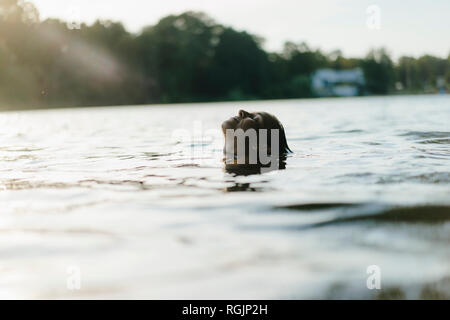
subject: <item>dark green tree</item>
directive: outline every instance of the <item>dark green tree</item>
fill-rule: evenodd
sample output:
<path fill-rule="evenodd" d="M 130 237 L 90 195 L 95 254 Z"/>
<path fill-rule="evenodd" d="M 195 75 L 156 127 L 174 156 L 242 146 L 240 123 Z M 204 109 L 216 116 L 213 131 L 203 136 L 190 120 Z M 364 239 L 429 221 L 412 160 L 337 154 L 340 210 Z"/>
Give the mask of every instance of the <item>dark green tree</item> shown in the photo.
<path fill-rule="evenodd" d="M 367 89 L 371 94 L 386 94 L 390 92 L 394 89 L 395 79 L 394 65 L 388 54 L 385 49 L 381 48 L 383 49 L 371 50 L 366 58 L 361 61 L 361 65 L 363 69 L 366 81 Z"/>

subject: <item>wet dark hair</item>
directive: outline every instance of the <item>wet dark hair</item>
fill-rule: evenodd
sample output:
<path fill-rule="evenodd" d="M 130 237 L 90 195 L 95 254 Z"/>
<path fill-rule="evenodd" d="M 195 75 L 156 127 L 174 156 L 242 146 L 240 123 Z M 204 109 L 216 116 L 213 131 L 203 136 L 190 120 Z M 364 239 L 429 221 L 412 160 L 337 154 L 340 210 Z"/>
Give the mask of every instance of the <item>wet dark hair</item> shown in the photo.
<path fill-rule="evenodd" d="M 257 132 L 257 148 L 259 148 L 260 136 L 258 129 L 267 129 L 267 153 L 272 155 L 272 150 L 271 145 L 272 141 L 271 136 L 271 130 L 278 130 L 279 146 L 278 151 L 279 153 L 276 160 L 278 169 L 284 169 L 285 165 L 286 155 L 292 152 L 288 145 L 284 128 L 280 121 L 273 115 L 266 112 L 255 112 L 251 113 L 240 109 L 237 116 L 223 122 L 222 129 L 225 136 L 227 129 L 241 129 L 245 131 L 251 129 L 255 129 Z M 258 151 L 258 159 L 256 164 L 249 164 L 246 159 L 246 164 L 229 163 L 225 163 L 225 170 L 231 173 L 242 175 L 254 174 L 260 172 L 262 167 L 269 167 L 260 163 Z M 246 158 L 249 156 L 250 144 L 250 140 L 246 136 L 245 146 Z M 235 142 L 235 152 L 234 156 L 236 157 L 236 139 Z M 224 155 L 226 152 L 226 142 L 225 140 Z M 224 163 L 226 160 L 224 157 Z"/>
<path fill-rule="evenodd" d="M 264 128 L 269 130 L 268 135 L 268 145 L 269 147 L 271 142 L 270 137 L 270 130 L 273 129 L 278 129 L 279 131 L 279 150 L 280 154 L 283 154 L 292 153 L 292 152 L 288 145 L 286 136 L 284 128 L 280 121 L 274 116 L 266 112 L 259 112 L 257 113 L 262 115 L 264 120 Z"/>

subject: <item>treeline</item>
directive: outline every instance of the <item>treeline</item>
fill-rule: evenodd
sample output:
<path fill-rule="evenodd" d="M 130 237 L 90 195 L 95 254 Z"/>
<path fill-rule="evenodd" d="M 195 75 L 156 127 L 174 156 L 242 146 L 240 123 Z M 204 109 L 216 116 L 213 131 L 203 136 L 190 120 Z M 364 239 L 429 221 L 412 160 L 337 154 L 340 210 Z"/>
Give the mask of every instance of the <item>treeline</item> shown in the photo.
<path fill-rule="evenodd" d="M 346 69 L 358 67 L 363 69 L 366 80 L 365 92 L 369 94 L 386 94 L 396 92 L 416 93 L 437 91 L 437 79 L 450 84 L 450 55 L 445 59 L 426 55 L 419 58 L 402 57 L 395 64 L 384 49 L 372 50 L 365 58 L 346 58 L 338 51 L 327 53 L 309 48 L 306 44 L 286 43 L 282 52 L 276 53 L 267 52 L 262 49 L 263 39 L 243 31 L 239 31 L 217 23 L 203 13 L 188 12 L 163 18 L 156 25 L 146 27 L 138 34 L 129 33 L 120 23 L 108 21 L 98 21 L 89 26 L 84 24 L 78 26 L 54 19 L 40 21 L 38 10 L 28 2 L 13 0 L 0 0 L 0 106 L 9 108 L 18 107 L 72 106 L 160 103 L 231 100 L 314 97 L 310 79 L 311 73 L 320 68 Z"/>

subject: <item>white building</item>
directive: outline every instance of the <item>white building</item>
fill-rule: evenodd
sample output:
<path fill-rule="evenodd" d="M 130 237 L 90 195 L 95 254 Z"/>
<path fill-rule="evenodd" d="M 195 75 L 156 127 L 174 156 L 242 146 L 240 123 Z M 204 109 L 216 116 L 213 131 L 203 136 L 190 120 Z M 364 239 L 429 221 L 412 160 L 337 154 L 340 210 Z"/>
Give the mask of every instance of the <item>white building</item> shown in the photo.
<path fill-rule="evenodd" d="M 359 67 L 354 69 L 346 70 L 320 69 L 313 73 L 311 79 L 313 92 L 318 96 L 324 97 L 335 96 L 356 96 L 362 93 L 361 91 L 365 84 L 365 80 L 363 72 Z"/>

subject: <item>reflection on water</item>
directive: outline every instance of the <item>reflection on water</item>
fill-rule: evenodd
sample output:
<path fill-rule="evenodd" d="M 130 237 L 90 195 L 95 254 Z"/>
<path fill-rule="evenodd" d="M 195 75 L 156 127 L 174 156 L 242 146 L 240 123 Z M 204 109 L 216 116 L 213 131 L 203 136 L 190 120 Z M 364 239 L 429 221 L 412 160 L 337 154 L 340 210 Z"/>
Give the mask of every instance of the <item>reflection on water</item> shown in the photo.
<path fill-rule="evenodd" d="M 154 106 L 51 110 L 0 113 L 0 202 L 0 297 L 13 298 L 303 298 L 450 298 L 450 258 L 450 166 L 450 98 L 446 96 L 416 96 L 406 97 L 299 100 Z M 219 124 L 244 106 L 249 110 L 272 112 L 282 121 L 293 153 L 280 163 L 280 169 L 261 174 L 260 167 L 223 166 L 223 139 Z M 382 290 L 368 290 L 366 268 L 371 265 L 380 266 Z M 81 291 L 70 291 L 66 286 L 69 266 L 78 266 L 81 272 Z"/>

